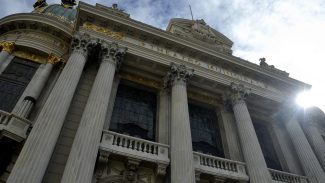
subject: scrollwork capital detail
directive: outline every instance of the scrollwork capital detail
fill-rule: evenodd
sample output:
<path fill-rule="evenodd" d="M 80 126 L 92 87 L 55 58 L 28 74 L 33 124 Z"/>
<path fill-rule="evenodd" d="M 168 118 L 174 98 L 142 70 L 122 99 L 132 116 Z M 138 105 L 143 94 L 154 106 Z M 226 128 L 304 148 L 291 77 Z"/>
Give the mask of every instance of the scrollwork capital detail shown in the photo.
<path fill-rule="evenodd" d="M 247 88 L 242 84 L 231 83 L 231 99 L 233 103 L 237 103 L 241 101 L 243 101 L 250 95 L 251 91 L 251 89 Z"/>
<path fill-rule="evenodd" d="M 112 43 L 102 42 L 101 47 L 101 51 L 102 61 L 107 61 L 111 62 L 117 66 L 118 67 L 119 67 L 123 60 L 126 53 L 127 49 L 126 47 L 121 47 L 115 42 Z"/>
<path fill-rule="evenodd" d="M 164 87 L 166 88 L 176 83 L 177 82 L 181 82 L 182 84 L 186 84 L 188 80 L 188 79 L 192 77 L 194 73 L 194 69 L 188 69 L 185 65 L 181 64 L 179 65 L 171 62 L 170 71 L 168 71 L 167 75 L 163 78 L 164 82 Z"/>
<path fill-rule="evenodd" d="M 73 37 L 72 40 L 71 44 L 71 48 L 73 52 L 78 52 L 84 55 L 85 56 L 87 56 L 89 49 L 93 48 L 97 43 L 98 42 L 94 39 L 91 39 L 90 35 L 89 34 L 77 32 Z"/>

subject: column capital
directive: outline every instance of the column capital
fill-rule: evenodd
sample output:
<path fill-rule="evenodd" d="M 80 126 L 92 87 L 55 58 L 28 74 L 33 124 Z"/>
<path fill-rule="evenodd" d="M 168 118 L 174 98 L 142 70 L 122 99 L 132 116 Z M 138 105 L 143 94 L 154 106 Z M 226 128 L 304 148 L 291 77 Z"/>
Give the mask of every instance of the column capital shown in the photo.
<path fill-rule="evenodd" d="M 111 62 L 114 64 L 118 67 L 121 63 L 123 60 L 125 53 L 126 55 L 127 48 L 125 47 L 120 47 L 116 42 L 110 43 L 106 43 L 108 42 L 103 41 L 101 45 L 101 51 L 102 61 L 106 61 Z"/>
<path fill-rule="evenodd" d="M 232 82 L 230 86 L 231 86 L 231 97 L 232 103 L 237 103 L 241 101 L 244 101 L 249 94 L 250 96 L 251 91 L 252 90 L 246 87 L 242 84 L 237 84 Z"/>
<path fill-rule="evenodd" d="M 48 56 L 47 62 L 54 65 L 60 62 L 61 62 L 62 59 L 59 57 L 58 57 L 52 53 L 51 52 Z"/>
<path fill-rule="evenodd" d="M 71 48 L 73 52 L 78 52 L 84 55 L 85 56 L 87 56 L 88 52 L 88 50 L 96 45 L 98 41 L 94 39 L 91 39 L 90 35 L 85 33 L 76 32 L 73 37 L 72 40 L 71 44 Z"/>
<path fill-rule="evenodd" d="M 194 69 L 188 69 L 185 65 L 181 64 L 180 65 L 173 63 L 171 63 L 170 69 L 167 73 L 167 75 L 163 78 L 164 82 L 164 86 L 165 88 L 176 83 L 186 84 L 188 80 L 188 79 L 192 77 L 194 73 Z"/>
<path fill-rule="evenodd" d="M 12 53 L 15 48 L 15 43 L 13 42 L 4 42 L 0 43 L 1 48 L 2 46 L 2 51 L 5 51 L 9 53 L 10 55 Z"/>

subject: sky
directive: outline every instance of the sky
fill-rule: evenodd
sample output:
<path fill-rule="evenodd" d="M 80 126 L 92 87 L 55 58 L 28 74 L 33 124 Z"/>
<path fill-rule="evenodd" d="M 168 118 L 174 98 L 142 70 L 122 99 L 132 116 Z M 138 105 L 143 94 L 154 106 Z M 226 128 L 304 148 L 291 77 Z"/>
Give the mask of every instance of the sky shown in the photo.
<path fill-rule="evenodd" d="M 233 55 L 240 57 L 254 63 L 259 64 L 259 58 L 264 57 L 269 65 L 273 65 L 277 68 L 289 72 L 291 77 L 312 85 L 311 91 L 300 96 L 300 102 L 310 105 L 315 105 L 325 111 L 325 14 L 325 0 L 212 0 L 88 0 L 87 3 L 92 4 L 98 3 L 109 6 L 116 2 L 122 10 L 123 8 L 134 19 L 165 30 L 170 18 L 191 18 L 190 10 L 188 5 L 190 4 L 193 12 L 194 19 L 204 19 L 207 24 L 225 35 L 234 42 L 233 51 Z M 15 13 L 32 11 L 32 5 L 37 0 L 1 0 L 1 5 L 0 18 Z M 47 0 L 48 4 L 56 3 L 60 3 L 60 0 Z"/>

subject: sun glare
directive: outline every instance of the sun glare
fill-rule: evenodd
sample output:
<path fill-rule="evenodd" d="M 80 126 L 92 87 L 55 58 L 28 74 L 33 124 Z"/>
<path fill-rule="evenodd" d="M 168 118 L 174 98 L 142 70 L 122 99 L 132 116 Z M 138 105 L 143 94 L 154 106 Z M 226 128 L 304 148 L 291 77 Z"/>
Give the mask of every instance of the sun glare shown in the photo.
<path fill-rule="evenodd" d="M 304 91 L 302 92 L 297 95 L 296 102 L 299 106 L 306 108 L 316 105 L 315 104 L 314 98 L 311 92 L 309 91 Z"/>

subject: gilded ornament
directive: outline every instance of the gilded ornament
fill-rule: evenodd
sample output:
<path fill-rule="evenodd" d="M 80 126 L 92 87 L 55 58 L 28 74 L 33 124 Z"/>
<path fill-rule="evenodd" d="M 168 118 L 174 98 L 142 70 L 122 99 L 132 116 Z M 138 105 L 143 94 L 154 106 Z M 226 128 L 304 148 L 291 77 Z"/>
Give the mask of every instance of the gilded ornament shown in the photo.
<path fill-rule="evenodd" d="M 29 60 L 37 63 L 44 64 L 46 63 L 46 58 L 43 57 L 38 55 L 33 54 L 28 52 L 20 51 L 17 51 L 13 52 L 13 54 L 14 56 Z"/>
<path fill-rule="evenodd" d="M 119 40 L 123 39 L 123 34 L 120 32 L 116 32 L 106 28 L 95 25 L 88 22 L 85 22 L 83 25 L 84 28 L 95 31 L 96 32 L 102 33 L 103 34 L 109 37 L 111 37 L 115 39 Z"/>
<path fill-rule="evenodd" d="M 60 58 L 56 56 L 52 53 L 50 53 L 48 57 L 48 63 L 53 64 L 53 65 L 58 63 L 61 62 L 61 58 Z"/>
<path fill-rule="evenodd" d="M 2 50 L 3 51 L 5 51 L 11 54 L 15 48 L 15 43 L 13 42 L 3 42 L 2 44 L 1 42 Z"/>

